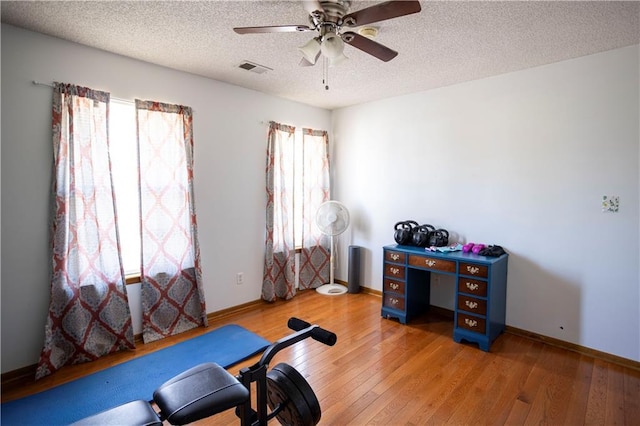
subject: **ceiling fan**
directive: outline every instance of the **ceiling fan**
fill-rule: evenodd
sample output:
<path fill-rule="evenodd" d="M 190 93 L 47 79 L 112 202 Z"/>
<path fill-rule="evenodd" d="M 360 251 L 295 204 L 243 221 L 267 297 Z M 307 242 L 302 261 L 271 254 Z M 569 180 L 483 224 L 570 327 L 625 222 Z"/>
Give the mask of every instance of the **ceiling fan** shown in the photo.
<path fill-rule="evenodd" d="M 309 25 L 290 25 L 247 27 L 237 27 L 233 30 L 239 34 L 273 33 L 290 32 L 310 32 L 314 31 L 320 34 L 298 49 L 304 55 L 299 65 L 310 66 L 315 64 L 321 54 L 328 59 L 329 66 L 337 65 L 347 57 L 343 54 L 344 42 L 385 62 L 389 61 L 397 56 L 397 52 L 373 40 L 345 27 L 357 27 L 411 14 L 421 11 L 420 1 L 391 0 L 353 12 L 347 13 L 351 4 L 351 0 L 301 0 L 309 15 Z"/>

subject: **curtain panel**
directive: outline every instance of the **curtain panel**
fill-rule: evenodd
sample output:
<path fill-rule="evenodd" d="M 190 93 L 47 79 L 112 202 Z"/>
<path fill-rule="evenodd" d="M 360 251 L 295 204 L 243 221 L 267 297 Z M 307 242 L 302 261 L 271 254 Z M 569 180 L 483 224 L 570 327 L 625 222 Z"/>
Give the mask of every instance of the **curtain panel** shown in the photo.
<path fill-rule="evenodd" d="M 267 301 L 274 301 L 278 298 L 290 299 L 296 294 L 295 281 L 295 255 L 293 218 L 294 210 L 294 177 L 293 173 L 294 157 L 293 148 L 295 128 L 270 121 L 267 142 L 266 179 L 267 204 L 266 209 L 266 234 L 264 270 L 262 292 L 262 298 Z"/>
<path fill-rule="evenodd" d="M 143 339 L 145 343 L 153 341 L 207 324 L 198 239 L 193 184 L 193 145 L 192 110 L 188 107 L 149 101 L 136 100 L 136 114 L 138 133 L 141 237 L 141 269 L 143 316 Z"/>
<path fill-rule="evenodd" d="M 329 199 L 329 165 L 327 132 L 308 129 L 302 129 L 302 139 L 296 140 L 295 127 L 272 122 L 269 126 L 267 145 L 266 184 L 267 196 L 265 258 L 262 294 L 263 300 L 274 301 L 278 298 L 291 299 L 296 293 L 296 283 L 299 289 L 315 288 L 329 281 L 329 262 L 330 258 L 328 238 L 320 233 L 315 223 L 315 214 L 320 204 Z M 300 251 L 298 283 L 295 274 L 295 255 L 296 243 Z M 296 220 L 301 220 L 301 241 L 296 241 L 294 226 Z M 301 183 L 300 192 L 296 194 L 296 182 Z M 296 218 L 295 212 L 300 209 L 302 213 L 301 217 Z M 296 150 L 301 150 L 300 155 L 296 155 Z"/>
<path fill-rule="evenodd" d="M 79 86 L 55 83 L 53 93 L 52 121 L 54 165 L 53 164 L 51 215 L 51 271 L 50 304 L 45 330 L 45 339 L 35 378 L 42 378 L 65 365 L 95 360 L 101 356 L 120 350 L 134 348 L 133 332 L 120 253 L 108 144 L 109 94 Z"/>
<path fill-rule="evenodd" d="M 303 162 L 303 177 L 302 181 L 303 189 L 302 199 L 303 221 L 303 227 L 301 247 L 299 262 L 299 289 L 316 288 L 330 281 L 330 241 L 329 237 L 321 233 L 316 225 L 315 219 L 317 210 L 322 203 L 330 199 L 330 188 L 328 135 L 326 131 L 314 130 L 304 128 L 302 132 Z"/>

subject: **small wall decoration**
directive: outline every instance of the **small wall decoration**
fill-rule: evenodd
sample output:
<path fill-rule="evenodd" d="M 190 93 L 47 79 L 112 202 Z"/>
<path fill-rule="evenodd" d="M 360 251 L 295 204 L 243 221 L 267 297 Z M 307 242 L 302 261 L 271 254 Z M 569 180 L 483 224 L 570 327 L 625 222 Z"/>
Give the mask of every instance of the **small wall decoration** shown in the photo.
<path fill-rule="evenodd" d="M 618 212 L 619 210 L 619 196 L 608 196 L 606 195 L 602 197 L 602 212 Z"/>

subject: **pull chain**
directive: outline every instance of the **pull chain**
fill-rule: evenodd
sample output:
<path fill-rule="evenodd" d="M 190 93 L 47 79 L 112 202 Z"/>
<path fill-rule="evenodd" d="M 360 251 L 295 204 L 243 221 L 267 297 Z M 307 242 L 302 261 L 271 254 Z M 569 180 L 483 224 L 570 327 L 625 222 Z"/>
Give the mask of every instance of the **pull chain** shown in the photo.
<path fill-rule="evenodd" d="M 329 91 L 329 72 L 328 68 L 329 68 L 328 64 L 328 60 L 323 56 L 323 85 L 325 86 L 325 90 Z"/>

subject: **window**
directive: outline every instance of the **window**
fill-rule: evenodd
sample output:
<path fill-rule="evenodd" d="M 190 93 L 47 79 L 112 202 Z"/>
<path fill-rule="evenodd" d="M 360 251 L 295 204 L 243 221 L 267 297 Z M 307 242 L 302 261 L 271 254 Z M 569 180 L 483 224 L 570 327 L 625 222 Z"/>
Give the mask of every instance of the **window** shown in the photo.
<path fill-rule="evenodd" d="M 303 245 L 303 229 L 304 225 L 303 212 L 304 188 L 303 181 L 303 175 L 302 173 L 304 156 L 303 158 L 302 139 L 302 130 L 296 129 L 294 138 L 293 149 L 293 156 L 294 158 L 292 174 L 294 179 L 294 198 L 293 202 L 294 210 L 294 247 L 299 250 Z"/>
<path fill-rule="evenodd" d="M 324 139 L 303 134 L 302 129 L 296 129 L 290 144 L 284 146 L 291 151 L 287 154 L 293 156 L 293 163 L 284 162 L 280 165 L 286 169 L 285 173 L 293 178 L 293 205 L 294 247 L 298 250 L 309 243 L 305 239 L 316 239 L 320 235 L 315 224 L 315 213 L 320 204 L 328 197 L 328 189 L 324 192 L 318 190 L 318 182 L 322 182 L 324 173 L 328 173 L 323 167 L 325 159 Z"/>
<path fill-rule="evenodd" d="M 150 342 L 207 324 L 206 310 L 197 240 L 192 177 L 193 163 L 193 110 L 187 106 L 137 100 L 135 104 L 115 101 L 110 105 L 109 93 L 69 84 L 54 83 L 52 121 L 55 167 L 52 196 L 57 206 L 52 212 L 52 254 L 51 299 L 45 343 L 36 377 L 41 377 L 63 365 L 85 360 L 90 353 L 94 358 L 119 349 L 134 348 L 131 323 L 122 273 L 135 274 L 125 278 L 127 283 L 140 282 L 143 341 Z M 87 315 L 73 315 L 74 309 Z"/>
<path fill-rule="evenodd" d="M 298 289 L 315 288 L 327 282 L 329 275 L 329 253 L 326 242 L 326 236 L 322 235 L 315 224 L 315 214 L 319 206 L 330 197 L 329 176 L 328 138 L 326 131 L 303 128 L 299 133 L 291 126 L 274 122 L 270 122 L 267 138 L 267 164 L 266 173 L 267 189 L 265 256 L 262 296 L 264 300 L 273 301 L 277 298 L 291 299 Z M 295 269 L 297 257 L 299 266 L 297 275 Z M 292 247 L 299 254 L 294 257 Z"/>
<path fill-rule="evenodd" d="M 138 156 L 136 135 L 135 104 L 131 102 L 116 101 L 112 99 L 110 103 L 109 130 L 111 160 L 114 190 L 116 195 L 117 220 L 121 247 L 121 253 L 124 270 L 127 276 L 135 275 L 136 277 L 140 275 L 141 257 L 138 180 Z"/>

